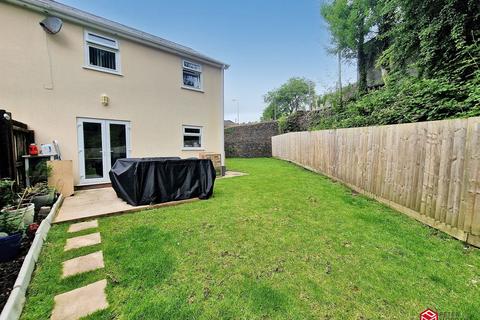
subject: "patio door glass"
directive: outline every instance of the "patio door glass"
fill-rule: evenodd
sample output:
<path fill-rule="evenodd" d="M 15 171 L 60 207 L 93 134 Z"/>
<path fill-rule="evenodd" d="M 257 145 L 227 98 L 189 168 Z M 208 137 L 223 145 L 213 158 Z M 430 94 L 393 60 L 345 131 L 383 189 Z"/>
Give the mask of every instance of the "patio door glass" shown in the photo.
<path fill-rule="evenodd" d="M 130 156 L 130 122 L 98 119 L 78 118 L 77 121 L 78 137 L 79 157 L 80 184 L 86 184 L 105 183 L 109 182 L 109 177 L 108 173 L 113 164 L 120 158 L 125 158 Z"/>
<path fill-rule="evenodd" d="M 115 164 L 116 160 L 122 158 L 127 158 L 126 130 L 126 124 L 111 123 L 109 124 L 110 140 L 110 159 L 111 165 Z"/>
<path fill-rule="evenodd" d="M 84 122 L 83 125 L 84 156 L 85 178 L 88 179 L 100 179 L 104 177 L 104 173 L 103 148 L 104 150 L 102 135 L 102 123 Z"/>

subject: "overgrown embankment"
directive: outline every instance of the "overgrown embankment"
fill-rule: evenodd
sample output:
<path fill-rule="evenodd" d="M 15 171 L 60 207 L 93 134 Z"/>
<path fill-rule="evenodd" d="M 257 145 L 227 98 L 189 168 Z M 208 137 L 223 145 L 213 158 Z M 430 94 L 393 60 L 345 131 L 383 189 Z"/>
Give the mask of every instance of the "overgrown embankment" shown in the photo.
<path fill-rule="evenodd" d="M 330 108 L 308 112 L 300 111 L 280 120 L 280 129 L 284 132 L 368 126 L 417 122 L 476 116 L 480 115 L 480 71 L 476 71 L 472 78 L 466 81 L 452 82 L 446 76 L 433 79 L 421 79 L 410 77 L 394 80 L 379 89 L 345 102 L 343 106 L 339 106 L 337 94 L 332 94 L 325 98 L 330 100 Z"/>

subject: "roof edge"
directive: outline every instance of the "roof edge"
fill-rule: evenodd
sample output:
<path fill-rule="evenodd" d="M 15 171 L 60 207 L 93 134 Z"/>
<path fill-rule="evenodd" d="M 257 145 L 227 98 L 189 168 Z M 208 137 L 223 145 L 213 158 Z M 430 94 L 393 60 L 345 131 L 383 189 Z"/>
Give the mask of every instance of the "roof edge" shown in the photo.
<path fill-rule="evenodd" d="M 88 27 L 92 27 L 98 30 L 111 33 L 136 42 L 140 43 L 188 58 L 194 59 L 207 64 L 224 69 L 228 69 L 229 65 L 218 60 L 211 58 L 196 51 L 190 48 L 142 31 L 107 19 L 55 1 L 49 0 L 6 0 L 6 2 L 16 5 L 22 6 L 37 11 L 51 15 L 58 16 L 68 21 L 83 25 Z"/>

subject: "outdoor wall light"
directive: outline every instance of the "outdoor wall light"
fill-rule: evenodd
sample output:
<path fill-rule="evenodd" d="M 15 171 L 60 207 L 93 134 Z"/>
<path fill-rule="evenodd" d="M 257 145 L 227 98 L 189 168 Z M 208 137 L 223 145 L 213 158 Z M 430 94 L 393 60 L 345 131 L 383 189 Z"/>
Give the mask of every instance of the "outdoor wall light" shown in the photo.
<path fill-rule="evenodd" d="M 102 94 L 104 95 L 101 95 L 101 104 L 104 106 L 108 106 L 110 101 L 110 99 L 106 94 Z"/>

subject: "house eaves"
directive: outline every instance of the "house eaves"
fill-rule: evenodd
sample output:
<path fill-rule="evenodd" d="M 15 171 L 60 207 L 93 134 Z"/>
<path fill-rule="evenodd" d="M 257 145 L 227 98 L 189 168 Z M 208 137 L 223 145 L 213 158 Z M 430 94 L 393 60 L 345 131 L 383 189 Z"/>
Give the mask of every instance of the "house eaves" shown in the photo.
<path fill-rule="evenodd" d="M 74 23 L 112 34 L 149 46 L 178 55 L 182 57 L 193 59 L 220 68 L 227 69 L 229 65 L 200 53 L 190 48 L 145 32 L 124 25 L 69 6 L 60 3 L 52 0 L 7 0 L 7 2 L 28 8 L 32 10 L 43 12 L 45 15 L 55 16 Z"/>

